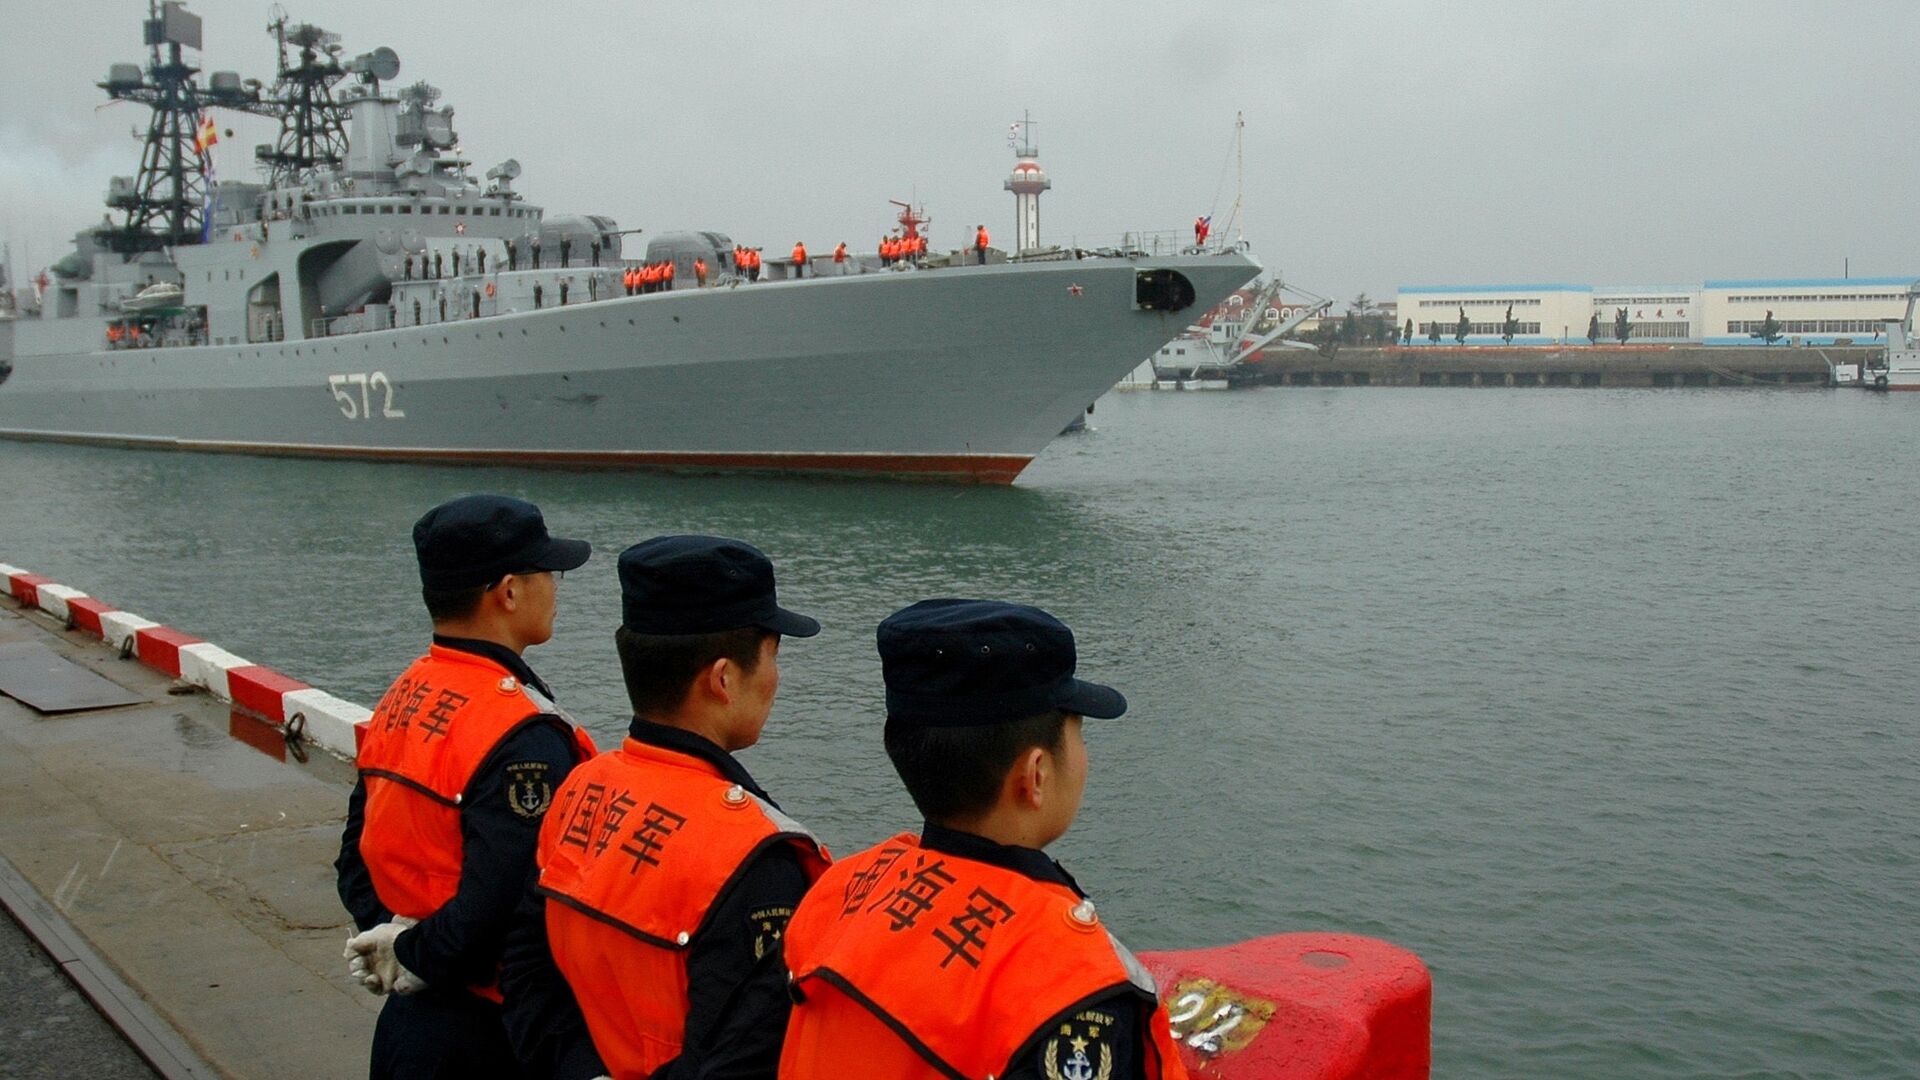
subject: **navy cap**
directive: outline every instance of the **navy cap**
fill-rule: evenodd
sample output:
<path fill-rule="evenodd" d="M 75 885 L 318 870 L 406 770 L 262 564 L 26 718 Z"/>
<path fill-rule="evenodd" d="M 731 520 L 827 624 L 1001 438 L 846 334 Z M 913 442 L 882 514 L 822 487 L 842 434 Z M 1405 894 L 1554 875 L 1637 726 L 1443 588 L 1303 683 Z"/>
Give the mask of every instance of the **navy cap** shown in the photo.
<path fill-rule="evenodd" d="M 539 509 L 527 501 L 499 495 L 477 494 L 457 498 L 430 509 L 412 528 L 423 586 L 436 589 L 450 589 L 491 584 L 508 574 L 536 571 L 562 571 L 575 569 L 587 561 L 592 550 L 586 541 L 550 537 Z"/>
<path fill-rule="evenodd" d="M 658 635 L 708 634 L 754 626 L 792 637 L 809 637 L 819 633 L 819 622 L 777 606 L 773 565 L 760 550 L 742 541 L 711 536 L 681 535 L 652 538 L 623 550 L 618 560 L 623 626 L 636 633 Z"/>
<path fill-rule="evenodd" d="M 930 727 L 976 726 L 1016 721 L 1054 709 L 1086 717 L 1116 719 L 1126 711 L 1125 697 L 1113 688 L 1074 678 L 1077 656 L 1071 629 L 1043 610 L 1025 605 L 985 600 L 931 599 L 907 607 L 884 619 L 876 630 L 889 718 Z"/>

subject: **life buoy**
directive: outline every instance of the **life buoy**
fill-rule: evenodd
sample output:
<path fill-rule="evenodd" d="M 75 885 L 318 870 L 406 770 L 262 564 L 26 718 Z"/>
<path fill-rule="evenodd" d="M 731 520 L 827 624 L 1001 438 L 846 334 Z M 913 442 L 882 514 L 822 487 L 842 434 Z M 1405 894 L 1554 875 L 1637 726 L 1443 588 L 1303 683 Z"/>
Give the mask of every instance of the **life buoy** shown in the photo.
<path fill-rule="evenodd" d="M 496 287 L 494 283 L 490 281 L 485 285 L 485 295 L 490 299 L 495 297 L 496 293 Z"/>

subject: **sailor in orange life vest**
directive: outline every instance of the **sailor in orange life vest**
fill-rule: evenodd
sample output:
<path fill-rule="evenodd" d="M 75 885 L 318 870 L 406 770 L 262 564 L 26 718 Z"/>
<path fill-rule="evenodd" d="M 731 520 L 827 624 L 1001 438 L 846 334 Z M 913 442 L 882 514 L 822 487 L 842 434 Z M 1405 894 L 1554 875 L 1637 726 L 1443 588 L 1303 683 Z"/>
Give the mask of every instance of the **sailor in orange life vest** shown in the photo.
<path fill-rule="evenodd" d="M 1073 634 L 1041 609 L 990 600 L 926 600 L 888 616 L 877 632 L 886 695 L 885 749 L 926 822 L 919 836 L 904 833 L 828 868 L 790 920 L 782 946 L 795 1000 L 778 1075 L 784 1080 L 933 1078 L 1184 1077 L 1152 977 L 1106 930 L 1072 877 L 1040 849 L 1066 832 L 1078 811 L 1088 768 L 1081 718 L 1118 718 L 1127 704 L 1113 688 L 1077 680 Z"/>
<path fill-rule="evenodd" d="M 507 1027 L 529 1075 L 568 1080 L 604 1075 L 624 1080 L 774 1076 L 790 1003 L 777 945 L 796 903 L 827 864 L 828 853 L 806 829 L 782 813 L 732 754 L 759 741 L 778 687 L 780 638 L 813 636 L 819 623 L 777 605 L 772 563 L 743 541 L 703 536 L 667 536 L 636 544 L 619 557 L 623 623 L 614 637 L 634 715 L 623 746 L 582 765 L 559 790 L 540 837 L 538 879 L 516 917 L 503 969 Z"/>
<path fill-rule="evenodd" d="M 374 1029 L 371 1078 L 517 1077 L 494 986 L 505 935 L 531 870 L 540 821 L 563 778 L 595 748 L 552 702 L 552 693 L 522 658 L 524 650 L 551 638 L 558 578 L 589 559 L 586 541 L 552 538 L 533 504 L 497 495 L 471 495 L 436 506 L 412 529 L 426 605 L 435 627 L 431 647 L 386 692 L 369 721 L 357 758 L 359 780 L 351 794 L 337 867 L 339 895 L 361 932 L 347 943 L 351 972 L 372 992 L 389 995 Z"/>

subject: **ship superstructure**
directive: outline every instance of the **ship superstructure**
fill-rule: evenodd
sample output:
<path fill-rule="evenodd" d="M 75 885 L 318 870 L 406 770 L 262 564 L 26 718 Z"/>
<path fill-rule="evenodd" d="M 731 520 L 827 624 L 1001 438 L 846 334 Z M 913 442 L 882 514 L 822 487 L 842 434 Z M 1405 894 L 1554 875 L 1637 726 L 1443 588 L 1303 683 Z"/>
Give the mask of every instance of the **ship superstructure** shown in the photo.
<path fill-rule="evenodd" d="M 605 215 L 549 215 L 515 190 L 522 168 L 509 158 L 475 176 L 435 86 L 397 83 L 400 60 L 389 48 L 347 57 L 335 34 L 282 18 L 270 25 L 279 53 L 271 85 L 216 71 L 203 89 L 186 50 L 198 48 L 198 21 L 172 2 L 154 4 L 145 25 L 149 65 L 115 65 L 103 87 L 114 97 L 145 102 L 154 112 L 138 177 L 114 181 L 108 204 L 121 215 L 79 235 L 42 290 L 22 290 L 10 354 L 0 333 L 0 435 L 205 450 L 561 465 L 841 471 L 1008 481 L 1067 423 L 1132 365 L 1182 329 L 1186 307 L 1216 302 L 1259 270 L 1244 252 L 1189 256 L 963 260 L 939 258 L 887 266 L 860 257 L 821 277 L 775 263 L 751 286 L 732 271 L 733 239 L 714 229 L 656 234 L 643 261 L 675 264 L 675 288 L 632 295 L 621 227 Z M 256 150 L 259 180 L 220 179 L 207 167 L 220 107 L 277 118 L 279 137 Z M 708 288 L 696 287 L 695 260 L 709 267 Z"/>

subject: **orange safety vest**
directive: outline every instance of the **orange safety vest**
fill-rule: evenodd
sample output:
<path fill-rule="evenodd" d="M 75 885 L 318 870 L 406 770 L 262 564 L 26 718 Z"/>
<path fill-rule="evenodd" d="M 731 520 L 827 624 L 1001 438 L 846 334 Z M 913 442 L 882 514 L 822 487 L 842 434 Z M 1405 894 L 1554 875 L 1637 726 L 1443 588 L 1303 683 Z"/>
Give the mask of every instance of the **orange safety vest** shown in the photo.
<path fill-rule="evenodd" d="M 1131 986 L 1138 994 L 1149 1046 L 1143 1050 L 1146 1076 L 1160 1080 L 1186 1080 L 1153 979 L 1070 888 L 993 865 L 922 848 L 916 836 L 903 834 L 831 866 L 802 901 L 787 927 L 783 948 L 795 1001 L 779 1067 L 780 1080 L 825 1080 L 855 1073 L 878 1080 L 980 1078 L 1002 1075 L 1028 1048 L 1034 1031 L 1085 1003 Z"/>
<path fill-rule="evenodd" d="M 847 258 L 847 250 L 845 242 L 839 242 L 836 247 L 833 254 L 833 261 L 836 263 L 844 263 Z"/>
<path fill-rule="evenodd" d="M 793 844 L 810 881 L 824 871 L 831 857 L 809 831 L 696 757 L 627 737 L 621 747 L 575 769 L 562 786 L 540 831 L 538 892 L 546 897 L 546 923 L 552 957 L 574 991 L 598 1053 L 616 1080 L 641 1080 L 681 1053 L 688 1010 L 688 954 L 710 915 L 748 861 L 771 844 Z"/>
<path fill-rule="evenodd" d="M 696 277 L 700 282 L 704 282 L 708 273 L 708 267 L 703 258 L 696 257 L 694 264 L 694 270 Z"/>
<path fill-rule="evenodd" d="M 665 280 L 670 281 L 676 276 L 676 264 L 672 259 L 662 264 L 662 275 Z"/>
<path fill-rule="evenodd" d="M 975 247 L 980 250 L 984 250 L 988 248 L 990 243 L 989 234 L 985 227 L 982 227 L 977 230 L 975 242 Z"/>
<path fill-rule="evenodd" d="M 759 249 L 753 249 L 749 251 L 750 266 L 754 269 L 759 269 L 762 265 L 762 256 Z"/>
<path fill-rule="evenodd" d="M 808 258 L 807 251 L 803 243 L 796 243 L 792 251 L 792 259 L 795 264 L 804 264 Z"/>
<path fill-rule="evenodd" d="M 390 687 L 373 713 L 357 754 L 357 767 L 367 790 L 359 849 L 382 905 L 395 914 L 425 920 L 454 896 L 460 883 L 463 855 L 460 805 L 478 767 L 503 740 L 541 715 L 559 713 L 553 703 L 492 659 L 435 644 Z M 577 726 L 568 725 L 578 761 L 585 761 L 596 751 L 589 735 Z M 490 986 L 473 988 L 481 995 L 499 1002 L 498 990 Z M 545 793 L 528 792 L 530 807 Z"/>
<path fill-rule="evenodd" d="M 637 270 L 630 268 L 624 272 L 624 286 L 630 292 L 637 286 Z"/>

